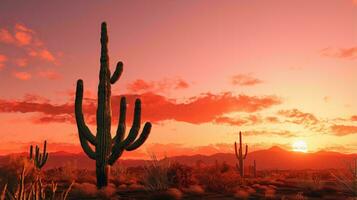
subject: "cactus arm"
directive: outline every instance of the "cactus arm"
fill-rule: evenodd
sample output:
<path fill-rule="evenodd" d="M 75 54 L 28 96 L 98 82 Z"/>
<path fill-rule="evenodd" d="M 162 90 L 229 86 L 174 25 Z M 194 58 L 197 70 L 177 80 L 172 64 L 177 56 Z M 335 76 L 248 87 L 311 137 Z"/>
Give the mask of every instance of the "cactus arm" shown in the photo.
<path fill-rule="evenodd" d="M 125 148 L 132 143 L 133 143 L 137 136 L 140 129 L 141 117 L 141 103 L 140 99 L 136 99 L 135 104 L 134 113 L 134 117 L 132 126 L 126 139 L 120 143 L 118 143 L 116 144 L 120 146 L 120 148 Z"/>
<path fill-rule="evenodd" d="M 112 84 L 114 84 L 120 77 L 123 71 L 123 64 L 122 62 L 118 62 L 115 70 L 111 77 L 110 82 Z"/>
<path fill-rule="evenodd" d="M 120 106 L 120 110 L 118 126 L 117 130 L 116 135 L 113 139 L 114 143 L 117 142 L 119 142 L 123 140 L 125 136 L 126 124 L 125 125 L 126 117 L 126 109 L 127 105 L 126 103 L 126 99 L 125 97 L 121 97 Z"/>
<path fill-rule="evenodd" d="M 141 134 L 137 140 L 129 146 L 126 147 L 125 150 L 130 151 L 132 151 L 138 148 L 145 142 L 149 135 L 151 131 L 151 128 L 152 126 L 150 122 L 149 122 L 145 123 L 145 124 Z"/>
<path fill-rule="evenodd" d="M 35 160 L 34 158 L 35 162 L 38 162 L 39 152 L 39 148 L 36 144 L 35 156 Z"/>
<path fill-rule="evenodd" d="M 248 151 L 248 145 L 246 145 L 245 154 L 243 159 L 246 159 Z"/>
<path fill-rule="evenodd" d="M 33 156 L 33 147 L 34 146 L 30 145 L 30 149 L 29 160 L 32 160 Z"/>
<path fill-rule="evenodd" d="M 45 139 L 44 143 L 43 156 L 45 157 L 47 153 L 46 154 L 47 146 L 47 142 Z"/>
<path fill-rule="evenodd" d="M 88 157 L 95 160 L 96 159 L 96 155 L 94 151 L 92 149 L 88 143 L 88 139 L 87 141 L 86 138 L 81 134 L 79 134 L 80 143 L 84 152 L 85 152 Z"/>
<path fill-rule="evenodd" d="M 235 154 L 237 159 L 239 159 L 237 147 L 237 143 L 235 141 L 234 146 Z"/>
<path fill-rule="evenodd" d="M 79 133 L 83 135 L 90 143 L 94 145 L 96 144 L 96 140 L 94 135 L 91 132 L 85 123 L 83 115 L 82 107 L 83 93 L 83 82 L 80 78 L 77 82 L 76 92 L 75 103 L 75 114 L 77 125 L 77 126 Z"/>
<path fill-rule="evenodd" d="M 149 134 L 151 129 L 151 125 L 150 123 L 146 123 L 141 135 L 138 140 L 134 142 L 137 137 L 138 133 L 140 129 L 141 117 L 141 102 L 138 98 L 135 103 L 134 113 L 134 117 L 132 126 L 126 139 L 120 142 L 117 137 L 114 143 L 115 143 L 112 149 L 112 152 L 109 158 L 109 164 L 113 164 L 122 154 L 124 149 L 129 151 L 134 150 L 139 147 L 144 143 L 147 138 Z"/>
<path fill-rule="evenodd" d="M 119 148 L 119 146 L 115 146 L 116 148 L 113 147 L 111 155 L 109 156 L 108 163 L 109 165 L 113 165 L 116 161 L 122 154 L 124 150 L 123 148 Z"/>

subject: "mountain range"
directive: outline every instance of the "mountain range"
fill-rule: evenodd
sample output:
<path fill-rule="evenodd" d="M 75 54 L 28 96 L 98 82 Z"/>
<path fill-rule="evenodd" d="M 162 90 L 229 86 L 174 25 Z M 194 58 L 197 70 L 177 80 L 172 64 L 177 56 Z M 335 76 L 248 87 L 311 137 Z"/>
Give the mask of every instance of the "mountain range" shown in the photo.
<path fill-rule="evenodd" d="M 255 159 L 258 170 L 267 170 L 271 169 L 288 170 L 319 169 L 333 169 L 346 168 L 348 162 L 350 162 L 354 159 L 357 159 L 357 154 L 345 154 L 336 152 L 322 151 L 311 153 L 307 153 L 288 151 L 276 146 L 275 146 L 268 149 L 255 151 L 248 154 L 245 162 L 245 166 L 252 165 Z M 48 160 L 45 166 L 46 169 L 60 167 L 69 164 L 75 167 L 79 168 L 94 169 L 96 162 L 88 158 L 85 154 L 81 153 L 78 154 L 65 152 L 50 152 Z M 185 155 L 166 158 L 172 162 L 175 161 L 187 165 L 195 165 L 198 163 L 205 165 L 211 165 L 217 162 L 225 162 L 230 165 L 234 165 L 237 161 L 235 155 L 232 153 L 219 153 L 211 155 L 197 155 L 187 156 Z M 120 159 L 120 164 L 128 167 L 143 166 L 150 160 L 131 159 Z M 0 156 L 0 165 L 6 163 L 13 154 L 10 155 Z M 27 153 L 21 153 L 14 156 L 27 156 Z"/>

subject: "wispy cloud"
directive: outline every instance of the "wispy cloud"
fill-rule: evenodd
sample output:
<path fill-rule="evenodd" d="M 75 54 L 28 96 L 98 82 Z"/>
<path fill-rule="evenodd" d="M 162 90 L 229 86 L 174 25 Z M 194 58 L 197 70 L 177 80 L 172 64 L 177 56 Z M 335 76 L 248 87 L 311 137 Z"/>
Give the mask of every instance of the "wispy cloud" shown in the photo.
<path fill-rule="evenodd" d="M 161 95 L 153 93 L 145 93 L 140 95 L 126 94 L 129 109 L 127 110 L 128 116 L 133 116 L 133 105 L 136 98 L 141 97 L 144 109 L 142 115 L 143 120 L 149 120 L 153 122 L 158 122 L 168 120 L 172 120 L 186 122 L 194 124 L 198 124 L 212 122 L 218 117 L 231 112 L 242 112 L 251 113 L 262 110 L 281 103 L 279 98 L 271 96 L 262 97 L 241 95 L 235 96 L 230 93 L 214 94 L 205 94 L 191 98 L 186 102 L 182 103 L 178 103 L 174 100 L 170 100 Z M 7 113 L 15 112 L 28 113 L 37 113 L 36 120 L 46 122 L 73 122 L 73 103 L 69 103 L 57 105 L 49 102 L 43 102 L 35 101 L 29 102 L 25 100 L 3 100 L 0 100 L 0 112 Z M 95 123 L 96 103 L 95 99 L 87 99 L 83 105 L 83 109 L 86 116 L 86 120 L 90 123 Z M 119 109 L 119 104 L 121 96 L 113 95 L 112 100 L 113 118 L 117 120 Z"/>
<path fill-rule="evenodd" d="M 32 76 L 29 72 L 15 71 L 14 73 L 13 71 L 13 76 L 18 79 L 26 81 L 26 80 L 30 80 L 32 77 Z"/>
<path fill-rule="evenodd" d="M 17 66 L 22 67 L 26 67 L 28 64 L 28 59 L 24 58 L 18 58 L 20 59 L 15 59 L 15 61 L 14 61 Z"/>
<path fill-rule="evenodd" d="M 296 134 L 290 131 L 286 130 L 279 131 L 261 130 L 253 130 L 251 131 L 244 131 L 245 135 L 250 136 L 274 136 L 291 137 L 295 137 L 296 135 Z"/>
<path fill-rule="evenodd" d="M 321 55 L 328 57 L 344 59 L 351 59 L 349 60 L 356 59 L 357 57 L 357 47 L 346 48 L 342 48 L 338 49 L 329 47 L 322 50 L 321 51 Z"/>
<path fill-rule="evenodd" d="M 332 125 L 331 128 L 332 133 L 336 135 L 341 136 L 352 134 L 356 134 L 357 132 L 357 126 L 347 125 Z"/>
<path fill-rule="evenodd" d="M 171 90 L 185 89 L 189 87 L 189 82 L 188 84 L 185 80 L 178 78 L 167 78 L 162 80 L 156 81 L 147 81 L 140 79 L 138 79 L 127 85 L 127 90 L 132 93 L 140 93 L 149 92 L 164 93 L 168 92 Z"/>
<path fill-rule="evenodd" d="M 319 121 L 316 116 L 310 113 L 303 112 L 297 109 L 292 109 L 290 110 L 282 110 L 278 111 L 278 114 L 288 118 L 287 122 L 291 122 L 292 123 L 305 125 L 307 127 L 312 125 L 316 125 Z"/>
<path fill-rule="evenodd" d="M 233 85 L 246 86 L 251 86 L 256 85 L 262 83 L 263 83 L 263 81 L 259 79 L 254 77 L 250 74 L 238 74 L 232 77 L 231 78 L 231 82 Z"/>
<path fill-rule="evenodd" d="M 8 57 L 2 54 L 0 54 L 0 69 L 1 69 L 6 65 L 4 63 L 6 62 L 8 58 L 6 58 Z"/>
<path fill-rule="evenodd" d="M 48 50 L 43 41 L 39 39 L 37 33 L 23 24 L 16 23 L 12 31 L 8 30 L 10 29 L 4 28 L 0 29 L 0 43 L 8 44 L 9 45 L 13 45 L 23 49 L 27 52 L 28 56 L 40 59 L 41 60 L 57 64 L 57 60 L 56 58 L 52 52 Z"/>

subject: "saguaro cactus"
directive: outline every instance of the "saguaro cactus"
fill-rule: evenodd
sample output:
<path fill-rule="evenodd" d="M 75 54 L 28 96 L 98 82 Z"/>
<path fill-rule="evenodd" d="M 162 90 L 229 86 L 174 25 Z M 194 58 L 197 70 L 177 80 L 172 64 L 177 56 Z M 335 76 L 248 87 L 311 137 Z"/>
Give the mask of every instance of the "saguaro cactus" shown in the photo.
<path fill-rule="evenodd" d="M 235 148 L 235 153 L 237 160 L 238 158 L 238 164 L 237 162 L 236 166 L 239 172 L 241 177 L 244 177 L 244 160 L 246 159 L 248 151 L 248 146 L 246 143 L 245 153 L 243 156 L 242 143 L 242 135 L 240 131 L 239 133 L 239 148 L 238 150 L 236 141 L 234 144 Z"/>
<path fill-rule="evenodd" d="M 123 62 L 118 62 L 114 73 L 111 75 L 109 66 L 107 26 L 104 21 L 101 26 L 101 48 L 100 67 L 98 91 L 98 104 L 96 116 L 97 124 L 97 132 L 96 136 L 93 135 L 85 123 L 82 110 L 83 88 L 83 82 L 80 78 L 77 83 L 75 102 L 75 113 L 81 146 L 89 158 L 96 160 L 96 168 L 97 186 L 99 189 L 108 185 L 108 181 L 109 165 L 113 165 L 117 159 L 121 156 L 124 150 L 132 151 L 140 147 L 146 140 L 151 130 L 152 125 L 148 121 L 145 125 L 139 138 L 137 140 L 138 133 L 140 129 L 141 119 L 141 100 L 136 98 L 134 112 L 134 117 L 131 128 L 127 137 L 125 139 L 126 119 L 126 98 L 122 96 L 120 103 L 120 110 L 118 127 L 114 138 L 111 137 L 110 128 L 111 130 L 111 84 L 114 84 L 118 80 L 122 73 L 123 69 Z M 89 143 L 96 148 L 93 150 Z"/>
<path fill-rule="evenodd" d="M 41 155 L 40 150 L 40 148 L 36 145 L 35 151 L 35 155 L 33 157 L 33 147 L 31 144 L 30 149 L 29 159 L 32 160 L 33 160 L 34 164 L 36 167 L 36 168 L 40 169 L 46 164 L 48 157 L 48 153 L 46 151 L 47 143 L 45 139 L 44 144 L 43 152 Z"/>

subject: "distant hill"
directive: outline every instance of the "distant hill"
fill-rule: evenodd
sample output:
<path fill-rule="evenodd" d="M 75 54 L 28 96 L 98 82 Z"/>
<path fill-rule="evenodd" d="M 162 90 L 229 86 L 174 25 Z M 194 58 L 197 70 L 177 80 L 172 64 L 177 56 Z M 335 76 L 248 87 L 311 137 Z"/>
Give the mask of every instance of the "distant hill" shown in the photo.
<path fill-rule="evenodd" d="M 357 154 L 346 154 L 335 152 L 329 152 L 323 151 L 312 153 L 307 153 L 293 152 L 282 149 L 279 147 L 273 147 L 269 149 L 256 151 L 249 153 L 246 160 L 246 165 L 252 164 L 255 159 L 256 161 L 258 170 L 269 169 L 317 169 L 346 168 L 346 162 L 350 161 L 354 158 L 357 158 Z M 94 169 L 95 162 L 82 153 L 78 154 L 63 152 L 55 152 L 50 153 L 46 168 L 50 168 L 59 167 L 69 163 L 79 168 Z M 198 162 L 208 165 L 214 164 L 216 161 L 221 162 L 225 162 L 231 165 L 235 165 L 236 161 L 235 155 L 230 153 L 218 153 L 209 156 L 203 155 L 184 156 L 186 155 L 172 157 L 168 158 L 172 161 L 176 161 L 188 165 L 194 165 Z M 146 160 L 121 159 L 120 163 L 128 167 L 145 165 Z M 8 160 L 10 155 L 5 156 L 0 156 L 0 166 Z M 28 156 L 24 153 L 19 155 Z"/>

